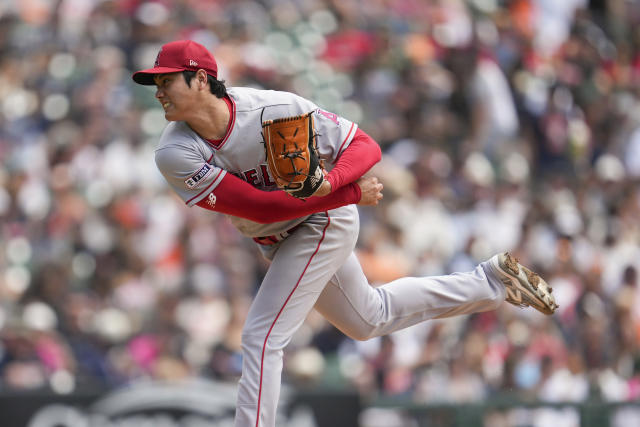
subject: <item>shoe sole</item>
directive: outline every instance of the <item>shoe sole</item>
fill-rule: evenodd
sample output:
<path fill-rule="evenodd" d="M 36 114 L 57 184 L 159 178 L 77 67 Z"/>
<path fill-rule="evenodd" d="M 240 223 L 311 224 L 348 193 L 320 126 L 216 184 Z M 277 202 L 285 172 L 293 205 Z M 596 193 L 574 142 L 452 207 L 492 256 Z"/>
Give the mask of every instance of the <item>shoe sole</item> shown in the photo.
<path fill-rule="evenodd" d="M 512 304 L 523 307 L 531 306 L 544 314 L 549 315 L 553 314 L 558 307 L 552 294 L 552 288 L 537 274 L 518 263 L 517 259 L 512 256 L 507 252 L 498 257 L 498 268 L 506 275 L 501 278 L 507 291 L 507 301 Z M 524 277 L 520 274 L 522 270 Z"/>

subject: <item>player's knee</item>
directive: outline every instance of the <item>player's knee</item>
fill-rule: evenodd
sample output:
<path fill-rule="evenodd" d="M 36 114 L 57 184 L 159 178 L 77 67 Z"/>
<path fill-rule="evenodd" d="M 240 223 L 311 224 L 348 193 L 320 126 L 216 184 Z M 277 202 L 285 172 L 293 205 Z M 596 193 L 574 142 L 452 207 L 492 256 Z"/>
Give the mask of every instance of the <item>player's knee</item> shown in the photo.
<path fill-rule="evenodd" d="M 244 354 L 251 353 L 261 352 L 265 337 L 248 331 L 243 331 L 241 338 L 241 346 Z"/>
<path fill-rule="evenodd" d="M 269 353 L 281 351 L 285 348 L 288 341 L 286 335 L 271 333 L 267 339 L 267 334 L 258 332 L 258 333 L 250 331 L 243 331 L 241 338 L 241 346 L 244 355 L 259 355 L 264 352 Z"/>
<path fill-rule="evenodd" d="M 350 338 L 357 341 L 366 341 L 370 339 L 371 337 L 370 335 L 366 334 L 352 334 L 348 336 L 350 337 Z"/>
<path fill-rule="evenodd" d="M 365 326 L 367 327 L 362 327 L 354 329 L 348 331 L 344 331 L 347 336 L 352 339 L 358 341 L 366 341 L 378 335 L 375 332 L 375 327 L 371 326 Z"/>

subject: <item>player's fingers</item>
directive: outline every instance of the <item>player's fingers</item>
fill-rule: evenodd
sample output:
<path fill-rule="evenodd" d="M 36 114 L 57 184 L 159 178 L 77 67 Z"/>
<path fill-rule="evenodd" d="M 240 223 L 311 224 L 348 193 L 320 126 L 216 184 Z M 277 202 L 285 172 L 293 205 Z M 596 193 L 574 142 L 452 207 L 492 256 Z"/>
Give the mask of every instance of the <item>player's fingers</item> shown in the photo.
<path fill-rule="evenodd" d="M 375 196 L 374 205 L 378 205 L 379 201 L 383 198 L 382 189 L 383 189 L 383 185 L 380 183 L 378 183 L 375 188 L 376 192 Z"/>
<path fill-rule="evenodd" d="M 371 177 L 361 178 L 367 181 L 373 185 L 376 185 L 378 182 L 378 178 L 374 176 L 369 176 Z"/>

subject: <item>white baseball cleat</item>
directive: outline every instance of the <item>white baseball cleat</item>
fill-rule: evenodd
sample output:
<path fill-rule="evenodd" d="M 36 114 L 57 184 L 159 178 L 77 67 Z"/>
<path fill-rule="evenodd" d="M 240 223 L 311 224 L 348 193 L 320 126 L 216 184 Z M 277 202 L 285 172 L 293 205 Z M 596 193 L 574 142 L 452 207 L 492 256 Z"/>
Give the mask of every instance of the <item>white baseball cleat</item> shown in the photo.
<path fill-rule="evenodd" d="M 530 306 L 547 315 L 551 315 L 558 307 L 552 294 L 552 288 L 537 274 L 518 263 L 518 260 L 507 252 L 493 256 L 489 261 L 499 274 L 499 278 L 505 286 L 506 290 L 506 301 L 514 305 L 521 307 L 526 307 Z"/>

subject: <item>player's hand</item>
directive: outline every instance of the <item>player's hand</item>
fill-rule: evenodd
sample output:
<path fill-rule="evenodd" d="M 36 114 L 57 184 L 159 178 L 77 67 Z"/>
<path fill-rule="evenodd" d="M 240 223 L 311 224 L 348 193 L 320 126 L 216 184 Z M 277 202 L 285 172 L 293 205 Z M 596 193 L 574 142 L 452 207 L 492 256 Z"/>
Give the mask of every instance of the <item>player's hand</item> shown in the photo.
<path fill-rule="evenodd" d="M 361 190 L 361 198 L 357 205 L 372 206 L 377 205 L 379 201 L 383 198 L 382 189 L 383 191 L 383 186 L 376 177 L 361 177 L 357 182 Z"/>

